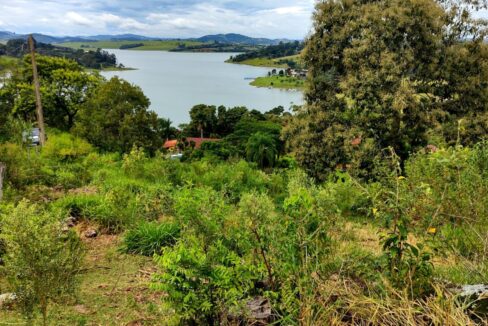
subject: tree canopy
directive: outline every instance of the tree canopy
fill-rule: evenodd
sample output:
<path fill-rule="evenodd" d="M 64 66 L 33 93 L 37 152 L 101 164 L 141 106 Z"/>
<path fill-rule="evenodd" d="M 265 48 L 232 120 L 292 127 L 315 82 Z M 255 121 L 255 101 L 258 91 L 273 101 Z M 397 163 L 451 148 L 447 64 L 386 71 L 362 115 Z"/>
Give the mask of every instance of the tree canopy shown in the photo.
<path fill-rule="evenodd" d="M 157 114 L 148 110 L 150 102 L 139 87 L 132 85 L 124 80 L 115 77 L 100 86 L 81 108 L 73 131 L 104 151 L 129 152 L 133 146 L 143 147 L 149 152 L 154 153 L 162 144 L 158 136 L 159 124 Z"/>
<path fill-rule="evenodd" d="M 96 87 L 103 81 L 102 77 L 95 73 L 88 73 L 77 63 L 69 59 L 37 55 L 38 72 L 40 80 L 42 101 L 46 123 L 51 127 L 66 131 L 72 128 L 80 105 L 84 103 Z M 6 117 L 11 116 L 20 117 L 27 121 L 35 121 L 35 102 L 32 81 L 32 67 L 30 61 L 30 57 L 26 56 L 20 68 L 14 71 L 13 75 L 0 90 L 0 113 Z"/>
<path fill-rule="evenodd" d="M 433 0 L 422 0 L 364 1 L 354 0 L 350 1 L 324 1 L 317 4 L 314 20 L 313 32 L 306 42 L 305 61 L 309 69 L 309 84 L 306 94 L 307 105 L 300 110 L 284 134 L 301 165 L 312 175 L 322 179 L 339 165 L 351 165 L 366 171 L 371 170 L 372 160 L 383 149 L 390 146 L 404 159 L 415 150 L 426 145 L 434 133 L 449 143 L 457 141 L 457 123 L 461 118 L 471 129 L 463 135 L 461 142 L 468 144 L 477 140 L 483 132 L 488 130 L 487 118 L 488 74 L 487 47 L 483 42 L 485 31 L 469 17 L 469 12 L 457 6 L 444 6 Z"/>

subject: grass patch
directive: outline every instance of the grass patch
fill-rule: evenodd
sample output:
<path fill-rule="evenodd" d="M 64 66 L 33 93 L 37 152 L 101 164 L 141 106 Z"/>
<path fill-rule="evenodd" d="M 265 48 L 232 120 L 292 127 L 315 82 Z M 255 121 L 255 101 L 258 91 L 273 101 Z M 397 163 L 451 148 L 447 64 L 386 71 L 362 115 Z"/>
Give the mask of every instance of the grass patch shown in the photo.
<path fill-rule="evenodd" d="M 128 231 L 125 235 L 121 249 L 124 252 L 132 254 L 138 254 L 146 256 L 150 256 L 161 253 L 161 248 L 174 245 L 179 237 L 180 231 L 180 226 L 175 223 L 167 222 L 163 223 L 151 222 L 143 222 L 135 228 Z"/>
<path fill-rule="evenodd" d="M 267 87 L 285 89 L 303 89 L 305 86 L 305 81 L 301 79 L 293 77 L 283 76 L 268 76 L 266 77 L 259 77 L 250 83 L 252 86 L 261 87 Z"/>

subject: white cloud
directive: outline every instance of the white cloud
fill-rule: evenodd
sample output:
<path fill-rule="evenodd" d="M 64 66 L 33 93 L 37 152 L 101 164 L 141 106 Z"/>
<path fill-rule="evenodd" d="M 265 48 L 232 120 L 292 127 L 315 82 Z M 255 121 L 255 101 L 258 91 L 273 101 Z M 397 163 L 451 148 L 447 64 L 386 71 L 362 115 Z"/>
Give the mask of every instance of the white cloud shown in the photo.
<path fill-rule="evenodd" d="M 93 25 L 93 21 L 84 16 L 72 11 L 71 11 L 67 13 L 65 19 L 69 25 L 69 23 L 72 23 L 83 26 L 91 26 Z"/>
<path fill-rule="evenodd" d="M 292 38 L 302 38 L 308 33 L 311 24 L 310 19 L 315 0 L 182 0 L 178 1 L 162 0 L 108 0 L 104 1 L 92 0 L 46 0 L 40 1 L 18 0 L 0 0 L 0 21 L 11 30 L 19 33 L 40 32 L 56 35 L 71 35 L 110 34 L 133 32 L 150 36 L 169 37 L 196 37 L 213 33 L 240 33 L 255 37 Z"/>
<path fill-rule="evenodd" d="M 273 13 L 280 15 L 299 15 L 306 14 L 307 12 L 306 8 L 302 7 L 294 6 L 290 6 L 292 7 L 280 7 L 269 10 L 267 10 L 268 12 Z"/>

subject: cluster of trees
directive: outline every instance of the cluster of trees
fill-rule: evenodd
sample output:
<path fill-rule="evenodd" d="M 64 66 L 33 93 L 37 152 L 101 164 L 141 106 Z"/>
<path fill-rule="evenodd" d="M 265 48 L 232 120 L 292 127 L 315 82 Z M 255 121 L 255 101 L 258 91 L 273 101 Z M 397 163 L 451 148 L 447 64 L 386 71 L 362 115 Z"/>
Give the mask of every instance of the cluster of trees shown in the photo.
<path fill-rule="evenodd" d="M 41 55 L 65 58 L 72 59 L 84 67 L 92 69 L 99 69 L 118 66 L 116 56 L 100 49 L 92 51 L 77 50 L 65 47 L 56 46 L 39 42 L 35 42 L 36 51 Z M 29 53 L 29 48 L 25 39 L 13 39 L 8 41 L 5 45 L 0 44 L 0 55 L 5 55 L 20 58 Z"/>
<path fill-rule="evenodd" d="M 212 43 L 206 43 L 198 45 L 187 45 L 183 43 L 179 44 L 177 48 L 169 50 L 172 52 L 248 52 L 253 50 L 257 47 L 245 44 L 226 43 L 214 42 Z"/>
<path fill-rule="evenodd" d="M 144 147 L 150 154 L 159 149 L 167 131 L 166 122 L 158 118 L 156 114 L 148 109 L 150 102 L 140 88 L 116 77 L 108 81 L 96 73 L 87 72 L 79 64 L 72 60 L 54 57 L 38 56 L 37 60 L 45 120 L 48 126 L 63 131 L 70 131 L 89 140 L 102 150 L 122 152 L 129 151 L 133 145 Z M 6 82 L 0 90 L 0 138 L 7 139 L 17 137 L 18 130 L 12 127 L 15 121 L 36 122 L 34 94 L 32 84 L 32 74 L 29 58 L 25 57 L 23 63 Z"/>
<path fill-rule="evenodd" d="M 103 151 L 127 153 L 134 146 L 144 148 L 150 155 L 161 149 L 165 140 L 177 138 L 184 144 L 184 138 L 189 137 L 219 138 L 225 140 L 217 145 L 207 145 L 203 149 L 195 152 L 191 145 L 185 146 L 186 157 L 196 159 L 203 157 L 205 152 L 224 159 L 234 156 L 246 157 L 264 167 L 274 165 L 279 155 L 283 154 L 284 145 L 280 138 L 282 125 L 290 115 L 281 106 L 265 113 L 241 107 L 228 108 L 203 105 L 197 105 L 190 110 L 190 122 L 180 126 L 181 130 L 174 128 L 170 120 L 158 117 L 156 113 L 149 110 L 150 102 L 140 88 L 116 77 L 107 81 L 97 73 L 87 72 L 76 62 L 68 59 L 44 56 L 37 57 L 45 122 L 51 128 L 72 133 L 85 139 Z M 30 61 L 27 55 L 20 66 L 6 82 L 0 90 L 0 139 L 9 140 L 20 136 L 21 132 L 14 124 L 19 121 L 32 123 L 36 121 L 36 114 Z M 261 151 L 260 158 L 249 152 L 248 141 L 252 138 L 254 143 L 249 145 L 257 151 Z M 250 137 L 259 132 L 260 136 Z"/>
<path fill-rule="evenodd" d="M 144 43 L 135 43 L 131 44 L 124 44 L 119 47 L 119 49 L 129 49 L 136 48 L 144 46 Z"/>
<path fill-rule="evenodd" d="M 190 137 L 219 138 L 223 140 L 216 144 L 204 144 L 200 150 L 195 151 L 189 147 L 186 156 L 191 159 L 199 159 L 206 155 L 211 156 L 216 156 L 222 159 L 233 157 L 247 158 L 250 162 L 255 162 L 261 167 L 273 167 L 277 162 L 279 156 L 284 154 L 284 144 L 280 137 L 282 128 L 291 114 L 285 111 L 282 105 L 264 113 L 256 110 L 250 110 L 245 107 L 237 107 L 231 108 L 211 106 L 201 104 L 193 107 L 190 111 L 190 123 L 181 125 L 180 137 Z"/>
<path fill-rule="evenodd" d="M 265 58 L 272 59 L 296 55 L 301 53 L 304 48 L 304 43 L 302 42 L 297 41 L 286 43 L 282 42 L 277 45 L 272 45 L 253 51 L 233 56 L 230 59 L 231 62 L 242 62 L 246 60 L 260 58 Z"/>
<path fill-rule="evenodd" d="M 306 42 L 305 61 L 309 71 L 309 85 L 305 95 L 307 103 L 298 113 L 285 132 L 285 137 L 299 162 L 310 174 L 322 180 L 338 166 L 351 165 L 362 171 L 371 171 L 373 158 L 381 153 L 382 149 L 391 146 L 402 160 L 429 143 L 434 145 L 455 144 L 470 145 L 485 137 L 488 131 L 488 46 L 485 41 L 487 33 L 484 23 L 473 19 L 470 11 L 473 7 L 487 4 L 479 1 L 438 1 L 432 0 L 410 1 L 397 0 L 361 1 L 320 1 L 314 16 L 314 32 Z"/>

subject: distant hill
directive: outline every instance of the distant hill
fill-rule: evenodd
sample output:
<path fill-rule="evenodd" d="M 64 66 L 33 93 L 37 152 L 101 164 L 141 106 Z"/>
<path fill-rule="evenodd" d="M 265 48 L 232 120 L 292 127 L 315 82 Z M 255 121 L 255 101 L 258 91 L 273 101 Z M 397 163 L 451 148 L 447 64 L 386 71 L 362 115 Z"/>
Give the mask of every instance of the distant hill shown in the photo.
<path fill-rule="evenodd" d="M 252 46 L 263 45 L 276 45 L 281 42 L 286 43 L 291 42 L 289 39 L 278 39 L 256 38 L 234 33 L 226 34 L 207 35 L 199 38 L 179 39 L 181 38 L 159 38 L 149 37 L 133 34 L 107 35 L 81 36 L 52 36 L 38 33 L 34 33 L 33 36 L 37 41 L 48 44 L 54 44 L 70 42 L 84 42 L 107 41 L 138 41 L 161 40 L 188 40 L 209 43 L 217 42 L 227 44 L 252 45 Z M 29 34 L 18 34 L 7 31 L 0 31 L 0 40 L 7 41 L 13 39 L 26 39 Z"/>
<path fill-rule="evenodd" d="M 34 38 L 39 42 L 49 44 L 53 44 L 69 42 L 85 42 L 106 41 L 110 41 L 112 40 L 117 41 L 121 40 L 128 41 L 159 40 L 159 38 L 152 38 L 139 35 L 132 34 L 110 35 L 81 36 L 51 36 L 43 34 L 37 33 L 33 33 Z M 29 34 L 18 34 L 7 31 L 0 31 L 0 40 L 7 41 L 13 39 L 27 39 Z"/>
<path fill-rule="evenodd" d="M 117 67 L 117 59 L 115 55 L 102 50 L 91 51 L 77 50 L 56 45 L 36 41 L 36 52 L 42 55 L 66 58 L 74 60 L 84 67 L 92 69 L 115 68 Z M 21 58 L 28 53 L 29 48 L 25 39 L 17 37 L 7 41 L 6 44 L 0 44 L 0 56 L 4 55 L 11 57 Z"/>
<path fill-rule="evenodd" d="M 100 35 L 90 36 L 84 37 L 85 40 L 98 41 L 140 41 L 159 40 L 164 40 L 166 39 L 149 37 L 133 34 L 120 34 L 118 35 Z"/>
<path fill-rule="evenodd" d="M 258 38 L 254 38 L 239 34 L 229 33 L 231 34 L 224 34 L 208 35 L 195 39 L 196 41 L 203 42 L 214 42 L 236 44 L 259 45 L 275 45 L 281 42 L 287 43 L 292 41 L 285 39 L 276 39 Z"/>

